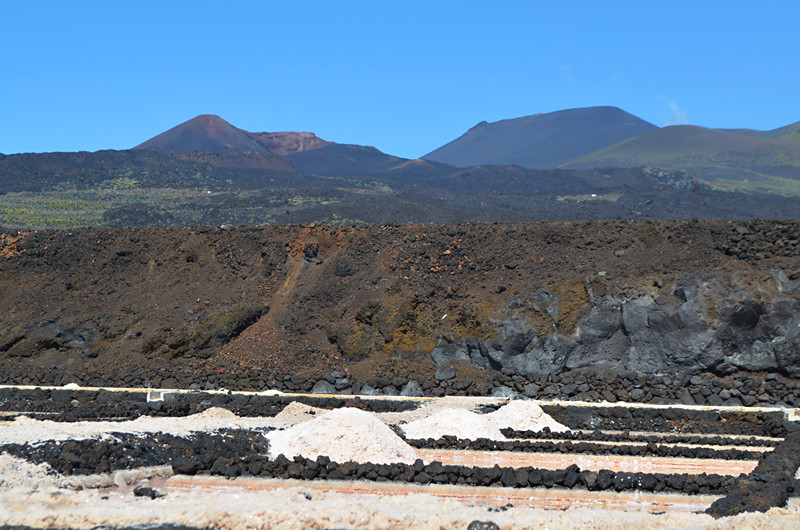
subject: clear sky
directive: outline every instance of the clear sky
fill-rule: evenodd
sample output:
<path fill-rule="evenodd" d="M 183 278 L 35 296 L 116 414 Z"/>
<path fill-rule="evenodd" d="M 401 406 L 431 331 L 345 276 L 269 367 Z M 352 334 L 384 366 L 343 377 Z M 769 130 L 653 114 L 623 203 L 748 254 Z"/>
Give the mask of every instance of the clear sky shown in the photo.
<path fill-rule="evenodd" d="M 251 131 L 312 131 L 329 141 L 372 145 L 388 153 L 414 159 L 455 138 L 477 123 L 584 106 L 615 105 L 659 126 L 684 123 L 716 127 L 774 128 L 800 120 L 800 3 L 796 1 L 518 1 L 280 1 L 71 1 L 0 0 L 0 153 L 126 149 L 199 114 L 217 114 L 239 128 Z"/>

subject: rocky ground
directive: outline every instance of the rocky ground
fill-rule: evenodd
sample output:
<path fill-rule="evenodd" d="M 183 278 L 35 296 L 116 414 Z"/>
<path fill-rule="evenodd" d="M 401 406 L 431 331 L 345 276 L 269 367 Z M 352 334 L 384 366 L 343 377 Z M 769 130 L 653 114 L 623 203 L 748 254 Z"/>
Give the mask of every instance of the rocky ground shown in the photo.
<path fill-rule="evenodd" d="M 800 402 L 800 295 L 800 223 L 768 221 L 602 222 L 439 225 L 435 224 L 358 227 L 308 226 L 213 228 L 88 229 L 4 234 L 0 250 L 0 382 L 12 384 L 68 384 L 157 387 L 300 390 L 333 393 L 524 395 L 531 397 L 750 405 Z"/>

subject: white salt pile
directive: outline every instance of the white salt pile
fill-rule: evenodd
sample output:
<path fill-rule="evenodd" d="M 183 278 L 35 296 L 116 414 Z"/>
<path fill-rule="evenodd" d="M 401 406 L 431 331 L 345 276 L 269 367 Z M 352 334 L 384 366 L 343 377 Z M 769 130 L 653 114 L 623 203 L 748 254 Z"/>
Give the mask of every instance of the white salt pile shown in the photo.
<path fill-rule="evenodd" d="M 501 441 L 506 440 L 497 426 L 490 422 L 487 415 L 482 415 L 463 409 L 445 408 L 427 417 L 401 426 L 406 438 L 413 439 L 439 438 L 445 435 L 455 436 L 462 439 L 475 440 L 479 438 L 484 438 Z"/>
<path fill-rule="evenodd" d="M 562 432 L 570 430 L 547 415 L 535 402 L 523 400 L 512 400 L 508 404 L 489 414 L 482 415 L 464 409 L 446 408 L 427 417 L 401 426 L 406 437 L 410 439 L 439 438 L 446 435 L 473 440 L 484 438 L 501 441 L 506 439 L 499 429 L 508 428 L 523 431 L 539 431 L 548 426 L 552 432 Z"/>
<path fill-rule="evenodd" d="M 508 428 L 520 431 L 529 431 L 540 432 L 544 427 L 548 427 L 553 432 L 565 432 L 570 430 L 567 427 L 561 424 L 548 415 L 544 413 L 540 406 L 531 401 L 523 400 L 511 400 L 508 404 L 487 415 L 488 420 L 499 429 Z"/>
<path fill-rule="evenodd" d="M 384 464 L 397 462 L 412 463 L 417 459 L 417 453 L 387 426 L 368 412 L 353 408 L 342 408 L 330 411 L 311 420 L 281 431 L 273 431 L 267 435 L 270 445 L 270 453 L 272 457 L 282 454 L 289 458 L 299 455 L 312 459 L 324 455 L 334 461 L 342 463 L 349 461 L 364 463 Z"/>

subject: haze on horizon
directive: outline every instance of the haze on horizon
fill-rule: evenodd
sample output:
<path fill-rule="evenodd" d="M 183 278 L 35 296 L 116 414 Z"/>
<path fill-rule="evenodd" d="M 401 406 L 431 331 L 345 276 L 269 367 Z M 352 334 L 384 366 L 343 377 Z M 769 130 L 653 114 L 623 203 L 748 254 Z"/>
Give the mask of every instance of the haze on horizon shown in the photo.
<path fill-rule="evenodd" d="M 79 2 L 35 1 L 3 5 L 7 22 L 0 36 L 0 100 L 5 103 L 0 129 L 0 153 L 127 149 L 199 114 L 215 114 L 248 131 L 310 131 L 329 141 L 370 145 L 397 156 L 416 158 L 450 141 L 480 121 L 493 121 L 571 108 L 605 105 L 616 106 L 659 126 L 684 123 L 720 128 L 772 129 L 800 120 L 796 95 L 800 82 L 800 37 L 795 27 L 800 11 L 797 2 L 778 1 L 759 6 L 745 2 L 673 2 L 662 5 L 634 2 L 571 2 L 554 5 L 514 2 L 491 5 L 477 2 L 331 3 L 312 1 L 297 5 L 244 1 L 229 5 L 210 2 Z"/>

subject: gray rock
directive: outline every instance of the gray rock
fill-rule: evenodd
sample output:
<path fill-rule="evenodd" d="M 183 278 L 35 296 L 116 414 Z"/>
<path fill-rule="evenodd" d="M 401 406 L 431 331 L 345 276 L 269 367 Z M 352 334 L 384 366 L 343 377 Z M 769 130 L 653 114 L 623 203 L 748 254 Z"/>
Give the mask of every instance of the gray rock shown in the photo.
<path fill-rule="evenodd" d="M 635 402 L 640 402 L 644 398 L 646 394 L 644 390 L 639 388 L 634 388 L 630 393 L 631 399 Z"/>
<path fill-rule="evenodd" d="M 557 320 L 559 311 L 559 298 L 547 290 L 538 290 L 530 297 L 531 304 L 533 308 L 542 313 L 553 318 L 553 331 L 555 331 L 555 321 Z"/>
<path fill-rule="evenodd" d="M 519 397 L 517 393 L 510 388 L 506 386 L 497 386 L 499 387 L 494 387 L 491 393 L 491 396 L 501 398 L 514 399 Z"/>
<path fill-rule="evenodd" d="M 627 301 L 626 303 L 622 304 L 622 322 L 628 335 L 634 335 L 648 329 L 648 313 L 652 312 L 653 307 L 655 302 L 651 296 L 643 296 L 642 297 Z"/>
<path fill-rule="evenodd" d="M 437 381 L 441 381 L 448 380 L 455 378 L 456 372 L 455 368 L 451 367 L 446 368 L 440 368 L 436 371 L 434 376 Z"/>
<path fill-rule="evenodd" d="M 365 395 L 380 395 L 380 391 L 374 388 L 368 384 L 363 384 L 365 385 L 362 385 L 360 390 L 360 394 Z"/>
<path fill-rule="evenodd" d="M 694 399 L 690 393 L 687 388 L 680 388 L 676 393 L 676 397 L 681 404 L 690 405 L 694 405 L 695 403 Z"/>
<path fill-rule="evenodd" d="M 531 398 L 536 398 L 540 390 L 540 386 L 534 383 L 529 383 L 524 386 L 523 391 L 525 396 Z"/>
<path fill-rule="evenodd" d="M 441 339 L 430 355 L 438 367 L 450 366 L 455 361 L 471 362 L 468 344 L 464 342 L 459 342 L 449 343 Z"/>
<path fill-rule="evenodd" d="M 335 394 L 336 392 L 334 385 L 323 379 L 316 382 L 312 388 L 311 393 L 314 394 Z"/>
<path fill-rule="evenodd" d="M 500 526 L 495 523 L 491 521 L 487 521 L 473 520 L 468 524 L 467 530 L 500 530 Z"/>
<path fill-rule="evenodd" d="M 692 385 L 697 386 L 703 384 L 703 380 L 700 376 L 696 375 L 695 375 L 690 378 L 689 383 Z"/>
<path fill-rule="evenodd" d="M 410 380 L 403 388 L 400 393 L 401 396 L 414 397 L 423 397 L 424 393 L 422 388 L 416 380 Z"/>
<path fill-rule="evenodd" d="M 536 329 L 530 324 L 524 314 L 515 314 L 495 324 L 501 331 L 500 350 L 507 356 L 513 356 L 518 355 L 528 350 L 530 344 L 533 348 L 538 341 Z"/>
<path fill-rule="evenodd" d="M 382 390 L 384 395 L 391 396 L 397 396 L 399 393 L 397 389 L 397 388 L 392 385 L 384 386 Z"/>
<path fill-rule="evenodd" d="M 568 358 L 565 364 L 566 368 L 573 369 L 588 366 L 598 367 L 603 366 L 613 367 L 621 365 L 623 358 L 628 351 L 630 346 L 630 342 L 627 336 L 622 329 L 618 329 L 609 337 L 600 341 L 596 341 L 596 336 L 591 337 L 592 342 L 588 344 L 579 342 Z"/>
<path fill-rule="evenodd" d="M 562 371 L 568 358 L 576 346 L 574 342 L 559 334 L 554 333 L 547 336 L 543 345 L 538 345 L 538 338 L 534 344 L 534 347 L 525 353 L 506 360 L 521 374 L 527 376 L 532 376 L 540 374 L 555 374 Z"/>

